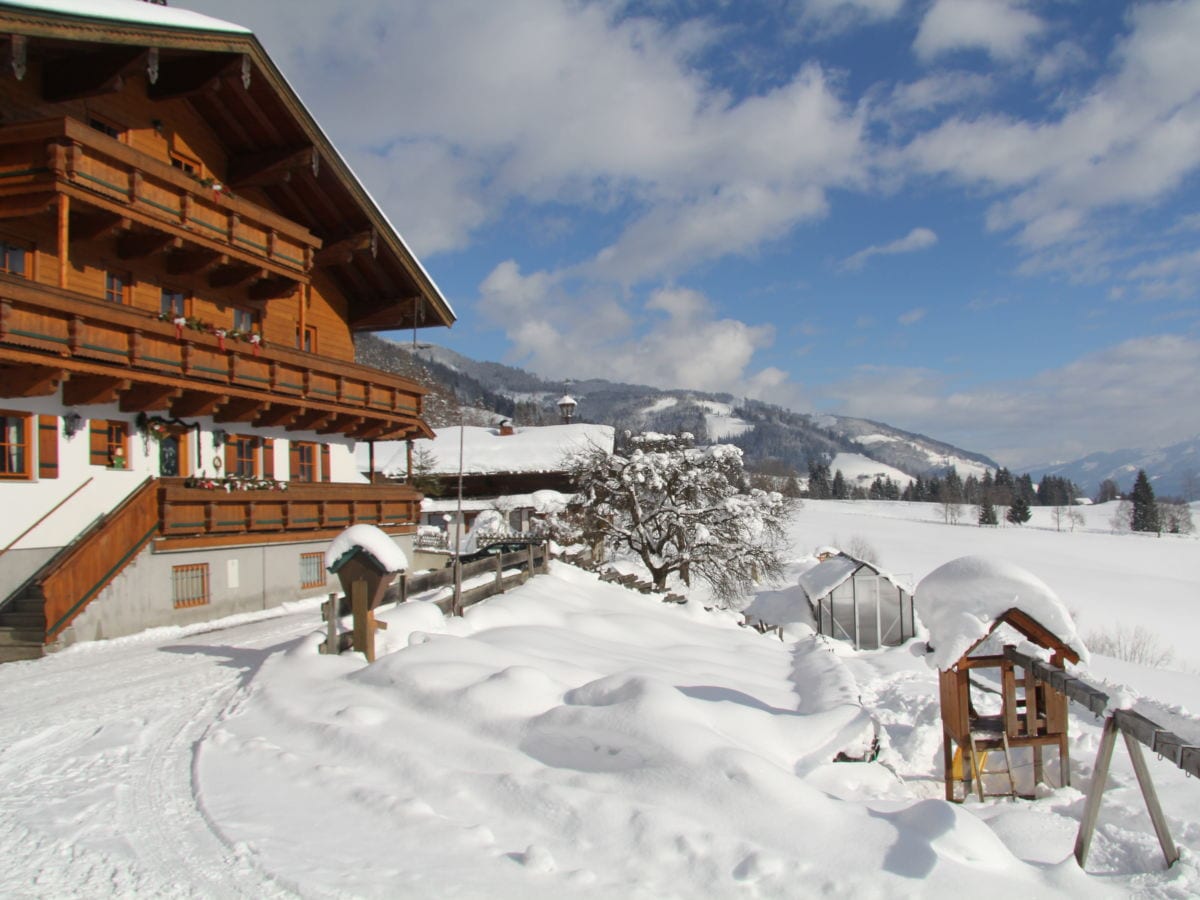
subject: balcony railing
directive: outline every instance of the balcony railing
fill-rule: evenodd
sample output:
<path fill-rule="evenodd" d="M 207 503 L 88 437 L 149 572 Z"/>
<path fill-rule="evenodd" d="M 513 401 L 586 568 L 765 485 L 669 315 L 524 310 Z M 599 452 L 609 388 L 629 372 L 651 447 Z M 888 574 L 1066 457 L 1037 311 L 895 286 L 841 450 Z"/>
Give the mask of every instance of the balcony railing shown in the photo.
<path fill-rule="evenodd" d="M 206 183 L 69 117 L 0 127 L 0 185 L 8 195 L 65 193 L 99 209 L 164 232 L 242 264 L 261 269 L 286 280 L 307 282 L 319 239 L 297 223 L 231 193 L 215 183 Z"/>
<path fill-rule="evenodd" d="M 282 490 L 231 490 L 187 487 L 184 479 L 160 479 L 160 533 L 165 538 L 206 538 L 217 544 L 221 539 L 302 540 L 306 535 L 315 538 L 328 536 L 354 524 L 372 524 L 392 530 L 414 528 L 419 515 L 420 495 L 407 486 L 388 484 L 312 483 L 291 482 Z"/>
<path fill-rule="evenodd" d="M 0 363 L 11 361 L 63 370 L 64 375 L 107 375 L 132 382 L 127 387 L 151 384 L 183 392 L 217 395 L 258 402 L 259 409 L 242 410 L 241 420 L 248 421 L 270 409 L 279 416 L 261 424 L 321 430 L 335 420 L 331 431 L 367 437 L 371 428 L 393 433 L 407 429 L 426 433 L 419 420 L 425 390 L 414 382 L 368 367 L 272 345 L 260 346 L 176 327 L 143 310 L 103 302 L 14 276 L 0 274 Z M 124 409 L 154 409 L 127 397 Z"/>

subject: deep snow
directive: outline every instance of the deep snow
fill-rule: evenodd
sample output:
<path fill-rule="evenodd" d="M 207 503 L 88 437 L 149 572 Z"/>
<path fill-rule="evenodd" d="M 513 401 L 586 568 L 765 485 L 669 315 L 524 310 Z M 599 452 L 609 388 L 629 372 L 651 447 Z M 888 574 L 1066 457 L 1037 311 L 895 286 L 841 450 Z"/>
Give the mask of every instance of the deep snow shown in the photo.
<path fill-rule="evenodd" d="M 1039 801 L 946 804 L 942 797 L 936 680 L 917 644 L 865 654 L 815 637 L 802 625 L 789 626 L 783 639 L 739 627 L 735 613 L 665 604 L 557 563 L 551 572 L 452 621 L 420 601 L 382 611 L 377 663 L 316 653 L 322 623 L 312 602 L 217 631 L 169 630 L 69 650 L 44 660 L 0 666 L 0 849 L 0 896 L 200 896 L 553 897 L 932 896 L 959 892 L 982 896 L 1194 896 L 1200 889 L 1200 786 L 1163 762 L 1150 765 L 1183 860 L 1166 873 L 1122 746 L 1118 749 L 1086 875 L 1070 855 L 1100 730 L 1092 716 L 1072 715 L 1073 787 L 1044 791 Z M 1196 666 L 1200 541 L 1102 533 L 944 525 L 925 505 L 810 502 L 797 514 L 791 583 L 772 591 L 786 595 L 818 544 L 870 543 L 887 567 L 920 578 L 953 557 L 978 552 L 1014 560 L 1044 581 L 1074 612 L 1081 631 L 1110 620 L 1170 622 L 1159 634 L 1180 648 L 1183 666 Z M 1199 732 L 1200 678 L 1183 671 L 1147 670 L 1094 655 L 1083 677 L 1127 682 L 1143 695 L 1138 707 L 1176 730 Z M 877 732 L 882 748 L 878 763 L 831 762 L 838 751 L 859 755 Z M 1104 509 L 1088 513 L 1100 529 Z"/>

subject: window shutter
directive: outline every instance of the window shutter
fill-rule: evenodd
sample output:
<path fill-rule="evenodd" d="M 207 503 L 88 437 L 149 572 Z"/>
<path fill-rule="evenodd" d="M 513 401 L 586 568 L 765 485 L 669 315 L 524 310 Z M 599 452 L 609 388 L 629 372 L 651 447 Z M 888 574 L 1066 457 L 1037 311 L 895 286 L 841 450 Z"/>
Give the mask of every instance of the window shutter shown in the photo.
<path fill-rule="evenodd" d="M 320 480 L 326 482 L 331 481 L 331 472 L 330 449 L 328 445 L 324 444 L 320 445 L 321 469 Z"/>
<path fill-rule="evenodd" d="M 58 458 L 58 445 L 59 417 L 50 415 L 40 415 L 38 419 L 38 444 L 39 478 L 46 479 L 57 478 L 59 473 Z"/>
<path fill-rule="evenodd" d="M 298 480 L 300 466 L 299 447 L 295 441 L 289 442 L 289 479 L 293 481 Z"/>
<path fill-rule="evenodd" d="M 237 456 L 237 438 L 232 435 L 227 435 L 224 447 L 224 470 L 226 475 L 230 475 L 236 470 Z"/>
<path fill-rule="evenodd" d="M 108 424 L 106 420 L 91 419 L 89 423 L 90 437 L 90 465 L 108 466 L 110 462 L 108 456 Z"/>
<path fill-rule="evenodd" d="M 262 446 L 262 471 L 264 479 L 274 479 L 275 475 L 274 439 L 270 438 L 265 438 L 261 440 Z"/>

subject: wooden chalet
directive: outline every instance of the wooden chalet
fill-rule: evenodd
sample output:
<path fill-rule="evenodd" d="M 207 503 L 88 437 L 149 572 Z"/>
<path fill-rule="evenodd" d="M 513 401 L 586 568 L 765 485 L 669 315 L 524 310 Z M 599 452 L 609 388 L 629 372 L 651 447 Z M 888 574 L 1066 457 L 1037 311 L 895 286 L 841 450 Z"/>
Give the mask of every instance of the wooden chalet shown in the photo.
<path fill-rule="evenodd" d="M 0 659 L 36 656 L 48 645 L 256 609 L 324 590 L 329 579 L 319 559 L 328 539 L 354 522 L 377 524 L 403 543 L 415 529 L 421 496 L 405 484 L 363 484 L 354 462 L 355 442 L 432 436 L 422 417 L 423 388 L 410 381 L 354 363 L 354 332 L 451 325 L 455 315 L 433 281 L 366 192 L 251 33 L 228 23 L 153 4 L 96 5 L 96 14 L 0 0 L 0 495 L 6 512 L 0 528 Z"/>

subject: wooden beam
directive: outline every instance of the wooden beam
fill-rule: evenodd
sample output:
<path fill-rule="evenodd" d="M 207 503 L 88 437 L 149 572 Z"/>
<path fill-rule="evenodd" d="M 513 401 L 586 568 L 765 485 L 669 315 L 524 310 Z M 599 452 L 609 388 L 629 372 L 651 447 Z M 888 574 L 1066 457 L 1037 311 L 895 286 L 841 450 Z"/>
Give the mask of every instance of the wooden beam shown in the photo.
<path fill-rule="evenodd" d="M 174 401 L 183 393 L 182 389 L 159 383 L 143 383 L 133 385 L 121 394 L 119 405 L 120 410 L 124 412 L 160 411 L 169 409 Z"/>
<path fill-rule="evenodd" d="M 4 197 L 0 199 L 0 220 L 18 219 L 36 216 L 44 214 L 56 200 L 56 194 L 52 192 L 40 192 L 38 193 Z"/>
<path fill-rule="evenodd" d="M 286 427 L 290 431 L 314 431 L 322 427 L 335 414 L 320 410 L 307 410 L 298 414 L 296 418 Z"/>
<path fill-rule="evenodd" d="M 349 434 L 359 427 L 364 423 L 363 417 L 344 414 L 334 416 L 332 420 L 323 426 L 317 428 L 318 434 Z"/>
<path fill-rule="evenodd" d="M 183 240 L 168 233 L 155 231 L 143 232 L 128 231 L 121 235 L 117 243 L 117 256 L 123 260 L 140 259 L 162 251 L 182 249 Z"/>
<path fill-rule="evenodd" d="M 219 54 L 206 53 L 160 60 L 157 83 L 148 86 L 147 95 L 152 102 L 183 98 L 195 94 L 218 89 L 226 78 L 240 74 L 245 83 L 250 64 L 249 57 L 244 54 Z"/>
<path fill-rule="evenodd" d="M 0 69 L 6 70 L 18 81 L 24 80 L 27 70 L 27 51 L 28 39 L 27 35 L 9 34 L 0 51 Z"/>
<path fill-rule="evenodd" d="M 294 295 L 298 284 L 296 280 L 280 277 L 268 277 L 260 279 L 249 287 L 248 296 L 250 300 L 259 301 L 277 299 Z"/>
<path fill-rule="evenodd" d="M 122 233 L 130 231 L 132 227 L 132 220 L 114 213 L 99 212 L 91 214 L 73 214 L 72 235 L 75 240 L 82 241 L 98 240 Z"/>
<path fill-rule="evenodd" d="M 67 374 L 62 368 L 25 365 L 19 366 L 7 366 L 0 368 L 0 396 L 5 398 L 47 396 L 55 394 Z"/>
<path fill-rule="evenodd" d="M 257 428 L 280 427 L 286 427 L 300 412 L 299 408 L 275 404 L 270 404 L 263 409 L 253 423 Z"/>
<path fill-rule="evenodd" d="M 289 148 L 235 157 L 230 161 L 226 184 L 236 190 L 248 187 L 275 185 L 289 181 L 294 173 L 313 172 L 319 157 L 314 147 L 308 146 L 300 149 Z"/>
<path fill-rule="evenodd" d="M 140 63 L 144 63 L 148 52 L 146 48 L 136 47 L 120 47 L 89 54 L 72 56 L 69 62 L 49 62 L 43 67 L 42 86 L 43 99 L 56 103 L 118 92 L 123 89 L 125 76 Z"/>
<path fill-rule="evenodd" d="M 259 416 L 266 405 L 266 401 L 249 398 L 234 397 L 230 399 L 213 414 L 214 421 L 222 423 L 229 422 L 251 422 Z"/>
<path fill-rule="evenodd" d="M 361 441 L 363 440 L 372 441 L 380 437 L 390 426 L 377 420 L 364 420 L 362 424 L 355 429 L 347 433 L 348 436 Z"/>
<path fill-rule="evenodd" d="M 203 249 L 181 250 L 170 254 L 167 258 L 167 270 L 169 274 L 195 276 L 229 264 L 230 260 L 229 256 L 215 251 Z"/>
<path fill-rule="evenodd" d="M 373 229 L 368 229 L 337 241 L 324 247 L 314 254 L 314 265 L 318 266 L 343 265 L 352 262 L 356 254 L 362 252 L 369 252 L 372 257 L 376 257 L 378 245 L 378 233 Z"/>
<path fill-rule="evenodd" d="M 73 375 L 63 385 L 63 401 L 66 406 L 88 405 L 117 402 L 121 393 L 130 387 L 130 380 L 104 375 Z"/>
<path fill-rule="evenodd" d="M 352 304 L 349 323 L 352 330 L 361 331 L 377 330 L 392 327 L 412 327 L 412 310 L 416 297 L 398 297 L 390 300 L 379 300 L 361 305 L 370 307 L 364 311 L 359 312 L 356 304 Z"/>
<path fill-rule="evenodd" d="M 234 262 L 229 265 L 218 268 L 209 273 L 208 280 L 209 286 L 215 288 L 225 288 L 236 287 L 256 278 L 263 279 L 268 277 L 267 270 L 240 263 Z"/>
<path fill-rule="evenodd" d="M 171 403 L 170 411 L 173 418 L 193 418 L 199 416 L 211 415 L 229 400 L 228 395 L 216 394 L 197 391 L 186 391 Z"/>

